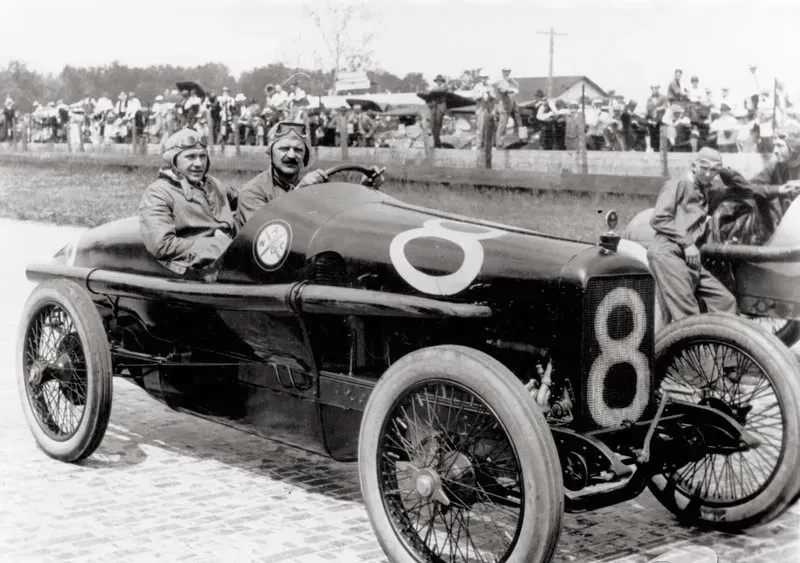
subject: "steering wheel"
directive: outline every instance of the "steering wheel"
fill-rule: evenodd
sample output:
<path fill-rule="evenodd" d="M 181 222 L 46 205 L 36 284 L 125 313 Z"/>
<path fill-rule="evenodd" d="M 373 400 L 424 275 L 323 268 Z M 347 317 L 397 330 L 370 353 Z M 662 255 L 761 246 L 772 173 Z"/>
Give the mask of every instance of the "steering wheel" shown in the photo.
<path fill-rule="evenodd" d="M 379 189 L 371 181 L 377 177 L 373 168 L 356 163 L 343 163 L 332 167 L 324 171 L 325 175 L 330 179 L 331 175 L 342 174 L 348 174 L 341 180 L 348 183 L 361 184 L 374 189 Z M 361 179 L 365 176 L 370 180 L 370 184 L 363 184 Z M 385 168 L 381 168 L 381 175 L 385 170 Z"/>

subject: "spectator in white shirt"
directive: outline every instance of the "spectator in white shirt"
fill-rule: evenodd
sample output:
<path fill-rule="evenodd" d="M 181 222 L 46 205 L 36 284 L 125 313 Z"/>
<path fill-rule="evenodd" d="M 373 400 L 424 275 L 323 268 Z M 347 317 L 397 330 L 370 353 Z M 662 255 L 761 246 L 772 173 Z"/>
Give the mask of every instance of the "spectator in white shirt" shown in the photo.
<path fill-rule="evenodd" d="M 733 153 L 738 152 L 737 143 L 737 139 L 740 125 L 736 118 L 731 114 L 731 108 L 727 103 L 723 102 L 720 106 L 720 116 L 711 122 L 709 140 L 715 141 L 717 150 L 722 153 Z"/>
<path fill-rule="evenodd" d="M 493 132 L 494 128 L 494 102 L 496 97 L 494 89 L 488 82 L 489 76 L 485 72 L 479 76 L 480 82 L 474 86 L 471 96 L 476 102 L 476 114 L 477 122 L 476 133 L 477 149 L 481 149 L 484 147 L 485 137 L 487 137 L 486 128 L 490 127 Z M 495 137 L 492 135 L 492 142 Z"/>
<path fill-rule="evenodd" d="M 602 107 L 603 101 L 601 98 L 595 98 L 592 102 L 590 107 L 585 108 L 585 115 L 587 131 L 587 150 L 603 150 L 606 144 L 604 132 L 609 120 L 607 113 L 603 115 Z"/>
<path fill-rule="evenodd" d="M 690 87 L 687 91 L 687 97 L 690 102 L 705 104 L 707 103 L 706 97 L 703 90 L 699 87 L 699 78 L 696 76 L 692 76 L 690 82 Z"/>
<path fill-rule="evenodd" d="M 283 90 L 281 85 L 277 84 L 275 87 L 275 93 L 271 96 L 269 104 L 271 107 L 279 109 L 285 109 L 286 105 L 288 101 L 288 94 Z"/>

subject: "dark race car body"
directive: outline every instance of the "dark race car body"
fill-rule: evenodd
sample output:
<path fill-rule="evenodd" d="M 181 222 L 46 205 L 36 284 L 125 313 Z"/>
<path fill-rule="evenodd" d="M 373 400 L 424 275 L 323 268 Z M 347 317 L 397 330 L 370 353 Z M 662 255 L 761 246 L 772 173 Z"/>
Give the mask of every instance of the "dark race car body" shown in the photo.
<path fill-rule="evenodd" d="M 576 407 L 576 428 L 608 427 L 614 417 L 592 416 L 581 397 L 602 404 L 604 390 L 588 391 L 583 387 L 599 349 L 583 340 L 591 335 L 597 306 L 610 289 L 623 288 L 642 304 L 635 322 L 642 330 L 636 350 L 645 355 L 645 382 L 619 382 L 615 394 L 633 394 L 636 384 L 651 389 L 653 283 L 645 268 L 632 259 L 605 252 L 596 246 L 435 212 L 402 203 L 384 194 L 350 184 L 327 184 L 293 192 L 255 215 L 224 255 L 216 282 L 187 281 L 155 262 L 142 245 L 135 218 L 114 222 L 86 233 L 63 257 L 74 252 L 72 275 L 96 294 L 114 296 L 113 301 L 97 297 L 106 317 L 114 318 L 125 350 L 166 356 L 176 353 L 213 357 L 213 363 L 236 362 L 238 367 L 213 365 L 207 375 L 192 362 L 191 367 L 176 366 L 145 379 L 145 387 L 172 406 L 220 415 L 274 436 L 274 427 L 258 422 L 263 405 L 251 407 L 251 400 L 266 390 L 287 393 L 273 399 L 278 407 L 296 399 L 298 407 L 280 407 L 296 425 L 305 412 L 308 425 L 300 425 L 303 433 L 322 437 L 322 447 L 338 457 L 353 457 L 356 435 L 329 443 L 327 437 L 356 424 L 371 383 L 404 351 L 440 342 L 465 344 L 509 358 L 549 350 L 559 371 L 570 374 Z M 279 263 L 266 264 L 257 256 L 256 239 L 269 225 L 278 225 L 289 249 Z M 354 383 L 363 383 L 363 392 L 336 399 L 342 375 Z M 350 357 L 354 330 L 363 339 L 377 339 L 381 344 L 364 345 L 363 358 Z M 225 393 L 213 388 L 208 398 L 186 399 L 201 392 L 208 377 L 221 378 Z M 651 404 L 649 393 L 637 408 L 639 419 Z M 316 428 L 319 417 L 326 429 Z"/>
<path fill-rule="evenodd" d="M 22 332 L 21 387 L 33 432 L 49 454 L 68 461 L 86 457 L 100 443 L 107 419 L 104 378 L 91 383 L 94 371 L 128 377 L 168 406 L 345 460 L 359 459 L 366 504 L 382 546 L 393 560 L 471 560 L 456 549 L 447 559 L 435 534 L 448 535 L 454 546 L 466 536 L 414 512 L 404 488 L 443 515 L 496 509 L 498 503 L 515 513 L 500 548 L 490 541 L 474 550 L 493 553 L 502 560 L 546 560 L 553 554 L 562 512 L 595 508 L 635 497 L 659 475 L 670 475 L 661 500 L 679 515 L 687 511 L 673 496 L 700 494 L 675 486 L 673 471 L 715 455 L 743 455 L 760 443 L 743 428 L 750 410 L 715 398 L 693 379 L 674 382 L 669 398 L 663 383 L 687 346 L 704 345 L 710 330 L 713 345 L 743 347 L 762 360 L 759 373 L 800 370 L 779 345 L 737 319 L 701 319 L 678 324 L 654 343 L 654 280 L 640 260 L 617 252 L 615 234 L 594 245 L 408 205 L 370 188 L 333 182 L 293 191 L 254 214 L 218 262 L 213 278 L 176 275 L 148 255 L 133 217 L 87 231 L 59 252 L 51 263 L 29 265 L 28 278 L 45 282 L 31 299 Z M 770 516 L 786 505 L 786 491 L 800 489 L 800 482 L 785 468 L 800 452 L 775 461 L 773 504 L 723 506 L 706 500 L 690 507 L 692 520 L 708 523 L 747 523 Z M 60 426 L 44 415 L 40 388 L 56 381 L 81 411 L 97 413 L 99 421 L 74 448 L 50 441 Z M 102 359 L 60 344 L 54 352 L 37 352 L 49 331 L 65 330 L 63 317 L 48 311 L 55 299 L 76 322 L 71 339 L 107 344 L 111 368 L 103 368 Z M 70 388 L 86 365 L 87 399 Z M 789 418 L 781 440 L 787 440 L 800 418 Z"/>

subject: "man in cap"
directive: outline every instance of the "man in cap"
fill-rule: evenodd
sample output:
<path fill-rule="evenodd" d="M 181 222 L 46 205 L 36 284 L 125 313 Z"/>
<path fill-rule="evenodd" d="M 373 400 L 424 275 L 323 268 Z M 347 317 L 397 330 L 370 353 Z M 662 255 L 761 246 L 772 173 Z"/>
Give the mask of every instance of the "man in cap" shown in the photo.
<path fill-rule="evenodd" d="M 480 82 L 475 85 L 472 91 L 472 96 L 476 103 L 476 110 L 477 124 L 476 131 L 477 149 L 483 149 L 488 138 L 493 140 L 494 120 L 494 111 L 495 93 L 493 88 L 489 85 L 488 80 L 489 76 L 486 72 L 480 71 L 479 78 Z"/>
<path fill-rule="evenodd" d="M 15 104 L 10 95 L 7 95 L 3 106 L 4 124 L 5 130 L 3 136 L 6 140 L 11 140 L 14 136 L 16 112 Z"/>
<path fill-rule="evenodd" d="M 435 86 L 430 89 L 429 93 L 435 95 L 427 100 L 427 106 L 430 114 L 431 126 L 434 148 L 441 148 L 441 132 L 445 114 L 447 110 L 446 98 L 442 93 L 447 92 L 446 79 L 439 73 L 434 79 Z"/>
<path fill-rule="evenodd" d="M 285 121 L 280 121 L 271 128 L 267 137 L 267 152 L 269 159 L 269 167 L 245 184 L 240 191 L 236 216 L 237 223 L 242 226 L 258 211 L 272 200 L 300 187 L 327 182 L 328 178 L 322 170 L 318 169 L 310 172 L 301 178 L 302 171 L 310 162 L 310 149 L 307 139 L 307 130 L 304 123 Z M 377 187 L 383 182 L 383 170 L 373 167 L 372 174 L 366 175 L 361 184 Z"/>
<path fill-rule="evenodd" d="M 220 132 L 218 140 L 220 145 L 224 145 L 231 130 L 234 113 L 234 109 L 235 103 L 234 99 L 230 94 L 230 89 L 225 85 L 222 89 L 222 93 L 217 99 L 220 109 Z"/>
<path fill-rule="evenodd" d="M 748 197 L 754 194 L 767 197 L 780 191 L 762 189 L 757 186 L 749 186 L 746 180 L 738 172 L 723 166 L 721 153 L 709 147 L 704 147 L 698 151 L 690 170 L 684 176 L 667 181 L 659 194 L 650 223 L 656 233 L 654 242 L 648 249 L 647 255 L 652 273 L 658 282 L 661 305 L 672 321 L 700 312 L 700 301 L 708 312 L 737 313 L 736 300 L 727 288 L 701 264 L 699 249 L 709 236 L 709 212 L 721 197 L 732 195 Z M 714 180 L 718 175 L 722 185 Z"/>
<path fill-rule="evenodd" d="M 511 68 L 504 68 L 502 71 L 502 77 L 495 85 L 498 95 L 498 101 L 497 105 L 498 117 L 497 137 L 496 144 L 500 145 L 501 141 L 504 137 L 506 132 L 509 117 L 513 118 L 514 124 L 514 132 L 515 136 L 519 137 L 520 115 L 515 96 L 519 91 L 519 85 L 517 81 L 510 77 Z"/>
<path fill-rule="evenodd" d="M 655 152 L 659 152 L 661 144 L 661 124 L 669 104 L 667 97 L 660 93 L 660 86 L 654 83 L 651 87 L 651 94 L 646 103 L 646 108 L 647 120 L 650 144 L 650 148 Z"/>
<path fill-rule="evenodd" d="M 739 124 L 736 118 L 731 115 L 731 106 L 726 102 L 722 102 L 720 106 L 720 115 L 710 123 L 708 140 L 715 143 L 717 150 L 721 153 L 733 153 L 738 152 L 737 143 L 737 133 L 739 129 Z"/>
<path fill-rule="evenodd" d="M 139 206 L 140 230 L 146 248 L 164 266 L 181 275 L 193 272 L 208 273 L 208 266 L 214 263 L 229 245 L 238 230 L 234 214 L 237 204 L 237 193 L 235 189 L 208 174 L 210 164 L 207 148 L 207 139 L 191 129 L 183 128 L 165 140 L 162 158 L 167 165 L 159 170 L 158 177 L 144 192 Z"/>
<path fill-rule="evenodd" d="M 667 97 L 669 102 L 671 103 L 688 101 L 688 98 L 682 88 L 680 82 L 683 72 L 681 69 L 675 69 L 673 80 L 669 83 Z"/>

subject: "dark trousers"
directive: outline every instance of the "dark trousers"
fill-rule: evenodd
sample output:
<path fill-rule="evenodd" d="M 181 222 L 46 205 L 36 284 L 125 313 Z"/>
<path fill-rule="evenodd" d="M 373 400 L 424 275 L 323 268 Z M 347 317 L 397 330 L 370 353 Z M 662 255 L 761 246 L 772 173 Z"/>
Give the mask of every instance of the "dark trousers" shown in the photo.
<path fill-rule="evenodd" d="M 650 146 L 654 152 L 659 152 L 661 144 L 661 122 L 654 124 L 648 124 L 648 128 L 650 139 Z"/>
<path fill-rule="evenodd" d="M 657 283 L 660 304 L 667 319 L 674 321 L 690 315 L 699 314 L 701 310 L 700 306 L 701 302 L 708 312 L 737 314 L 737 304 L 734 296 L 715 276 L 702 266 L 698 269 L 692 269 L 686 263 L 682 247 L 675 243 L 659 240 L 650 246 L 647 253 L 650 268 Z"/>

